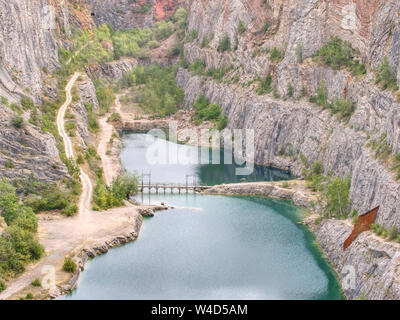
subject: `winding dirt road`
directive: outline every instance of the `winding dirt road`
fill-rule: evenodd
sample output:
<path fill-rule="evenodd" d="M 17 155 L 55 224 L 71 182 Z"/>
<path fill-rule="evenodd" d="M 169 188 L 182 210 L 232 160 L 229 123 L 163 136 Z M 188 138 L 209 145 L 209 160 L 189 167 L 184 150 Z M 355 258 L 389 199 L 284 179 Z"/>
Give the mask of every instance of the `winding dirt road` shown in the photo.
<path fill-rule="evenodd" d="M 59 133 L 63 139 L 67 158 L 74 159 L 74 151 L 72 142 L 65 129 L 65 114 L 68 107 L 72 101 L 72 96 L 71 91 L 74 85 L 80 74 L 76 72 L 67 84 L 65 91 L 66 91 L 66 100 L 59 110 L 57 117 L 57 125 Z M 91 181 L 87 174 L 80 168 L 80 176 L 82 187 L 82 192 L 79 203 L 79 213 L 78 215 L 80 219 L 84 219 L 91 211 L 91 207 L 93 188 Z"/>

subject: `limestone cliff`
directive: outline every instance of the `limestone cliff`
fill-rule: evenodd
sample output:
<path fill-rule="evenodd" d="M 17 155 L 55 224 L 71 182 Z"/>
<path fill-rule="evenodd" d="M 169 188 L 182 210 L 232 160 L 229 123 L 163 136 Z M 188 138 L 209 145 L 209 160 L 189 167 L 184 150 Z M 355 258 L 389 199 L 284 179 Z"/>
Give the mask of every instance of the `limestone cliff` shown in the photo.
<path fill-rule="evenodd" d="M 385 56 L 400 80 L 400 21 L 398 15 L 400 5 L 399 1 L 318 1 L 314 0 L 296 1 L 269 1 L 267 7 L 260 1 L 240 1 L 211 0 L 207 1 L 189 1 L 188 31 L 197 30 L 198 40 L 185 44 L 185 55 L 189 63 L 200 57 L 208 67 L 234 66 L 231 77 L 239 76 L 242 81 L 265 75 L 270 71 L 273 76 L 273 86 L 282 98 L 276 99 L 269 95 L 258 96 L 254 91 L 254 85 L 242 86 L 232 83 L 219 83 L 213 80 L 193 77 L 183 68 L 178 74 L 178 82 L 186 91 L 185 103 L 188 108 L 200 92 L 204 92 L 213 102 L 221 104 L 229 119 L 229 128 L 254 128 L 256 132 L 256 159 L 258 163 L 289 169 L 300 176 L 303 166 L 300 157 L 301 153 L 311 162 L 322 161 L 326 170 L 338 175 L 352 175 L 351 197 L 354 208 L 361 213 L 381 204 L 378 221 L 387 226 L 395 226 L 400 230 L 400 185 L 389 168 L 375 159 L 367 144 L 369 138 L 384 135 L 394 155 L 400 151 L 400 105 L 391 91 L 382 91 L 375 84 L 374 70 L 383 62 Z M 342 69 L 337 71 L 308 59 L 334 35 L 349 41 L 359 50 L 362 61 L 367 65 L 368 73 L 361 77 L 352 77 L 348 70 Z M 347 124 L 321 108 L 308 102 L 308 98 L 301 98 L 301 91 L 305 89 L 309 95 L 314 94 L 321 83 L 325 83 L 331 100 L 335 97 L 349 97 L 357 103 L 357 109 Z M 281 62 L 272 62 L 268 54 L 253 55 L 256 48 L 270 49 L 274 46 L 286 52 Z M 237 49 L 224 52 L 217 51 L 219 40 L 227 34 L 233 45 L 237 40 Z M 206 48 L 199 45 L 203 38 L 209 38 L 212 33 L 214 38 Z M 293 152 L 291 157 L 279 156 L 279 151 L 290 148 Z M 293 85 L 295 98 L 288 98 L 287 93 L 289 83 Z M 303 62 L 297 60 L 296 49 L 301 44 Z M 237 31 L 240 19 L 246 27 L 246 31 L 241 34 Z M 267 20 L 269 27 L 265 33 L 259 32 Z"/>

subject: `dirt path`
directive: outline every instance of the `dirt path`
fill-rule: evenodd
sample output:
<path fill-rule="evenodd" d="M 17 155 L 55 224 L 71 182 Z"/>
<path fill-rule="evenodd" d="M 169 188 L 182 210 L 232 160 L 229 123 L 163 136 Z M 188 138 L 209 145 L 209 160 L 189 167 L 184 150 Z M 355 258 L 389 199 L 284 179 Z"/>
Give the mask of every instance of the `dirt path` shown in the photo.
<path fill-rule="evenodd" d="M 113 179 L 117 176 L 120 170 L 119 165 L 115 163 L 115 159 L 109 154 L 107 153 L 109 142 L 112 137 L 113 131 L 114 133 L 114 128 L 111 124 L 107 122 L 108 116 L 107 114 L 104 118 L 99 119 L 99 123 L 101 134 L 99 141 L 98 148 L 98 153 L 101 158 L 105 181 L 107 185 L 111 184 Z"/>

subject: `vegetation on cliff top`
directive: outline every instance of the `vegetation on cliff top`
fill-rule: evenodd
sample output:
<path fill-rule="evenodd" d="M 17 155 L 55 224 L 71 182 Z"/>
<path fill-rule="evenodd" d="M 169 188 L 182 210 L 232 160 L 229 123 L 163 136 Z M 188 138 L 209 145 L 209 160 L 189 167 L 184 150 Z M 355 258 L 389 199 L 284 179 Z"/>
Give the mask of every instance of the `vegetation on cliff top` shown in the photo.
<path fill-rule="evenodd" d="M 121 82 L 121 86 L 127 88 L 137 88 L 136 96 L 136 100 L 146 112 L 159 116 L 164 116 L 176 113 L 176 112 L 182 104 L 184 96 L 183 90 L 177 86 L 175 77 L 177 70 L 177 66 L 161 68 L 157 63 L 150 66 L 140 66 L 125 74 Z"/>

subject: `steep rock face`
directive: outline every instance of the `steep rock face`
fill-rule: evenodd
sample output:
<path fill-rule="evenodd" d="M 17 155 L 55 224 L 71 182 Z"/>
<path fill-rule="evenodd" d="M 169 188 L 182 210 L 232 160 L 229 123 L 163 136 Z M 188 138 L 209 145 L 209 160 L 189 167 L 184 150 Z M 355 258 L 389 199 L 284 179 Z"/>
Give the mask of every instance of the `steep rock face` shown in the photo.
<path fill-rule="evenodd" d="M 90 15 L 95 22 L 97 26 L 104 24 L 109 24 L 116 29 L 131 29 L 137 27 L 152 27 L 154 20 L 161 20 L 171 15 L 179 4 L 185 2 L 184 0 L 111 0 L 81 0 Z"/>
<path fill-rule="evenodd" d="M 322 220 L 318 225 L 314 224 L 310 221 L 306 222 L 314 229 L 318 242 L 334 265 L 342 281 L 342 286 L 346 296 L 350 299 L 355 299 L 364 296 L 371 300 L 392 299 L 396 300 L 400 299 L 400 284 L 398 280 L 400 276 L 400 247 L 398 244 L 385 242 L 374 235 L 370 232 L 366 232 L 360 235 L 355 242 L 351 244 L 347 250 L 343 252 L 343 243 L 351 232 L 353 226 L 346 221 L 330 220 Z"/>
<path fill-rule="evenodd" d="M 28 177 L 33 173 L 37 180 L 46 181 L 59 181 L 68 174 L 65 165 L 61 162 L 54 137 L 50 134 L 42 131 L 37 127 L 32 125 L 25 120 L 24 126 L 18 130 L 12 125 L 12 121 L 15 116 L 14 112 L 7 107 L 0 104 L 0 176 L 12 179 L 24 179 Z M 29 116 L 24 115 L 25 119 Z"/>
<path fill-rule="evenodd" d="M 199 92 L 204 93 L 212 102 L 220 104 L 228 118 L 228 128 L 233 128 L 255 129 L 255 161 L 260 164 L 269 165 L 291 171 L 300 176 L 304 165 L 301 160 L 301 154 L 307 158 L 309 163 L 317 161 L 322 161 L 326 170 L 340 176 L 351 175 L 352 179 L 351 200 L 354 207 L 358 212 L 363 213 L 374 207 L 381 205 L 381 209 L 378 216 L 378 221 L 383 224 L 400 228 L 399 210 L 400 206 L 400 199 L 399 195 L 400 185 L 395 179 L 395 175 L 375 159 L 366 145 L 368 136 L 364 131 L 356 131 L 335 118 L 329 112 L 304 100 L 294 102 L 275 99 L 265 96 L 258 96 L 250 89 L 244 89 L 238 86 L 219 83 L 212 80 L 205 80 L 198 77 L 192 77 L 188 71 L 180 69 L 177 76 L 179 86 L 185 90 L 185 103 L 188 108 L 198 96 Z M 282 157 L 281 150 L 286 154 Z"/>
<path fill-rule="evenodd" d="M 369 139 L 384 136 L 394 155 L 400 151 L 400 105 L 390 91 L 382 91 L 376 86 L 373 69 L 379 67 L 385 57 L 396 72 L 399 80 L 400 20 L 398 14 L 400 7 L 399 1 L 351 1 L 347 0 L 325 1 L 310 0 L 300 1 L 269 1 L 268 7 L 262 5 L 262 1 L 253 0 L 241 1 L 210 0 L 206 1 L 189 1 L 188 31 L 197 30 L 199 40 L 185 44 L 185 55 L 189 63 L 200 57 L 208 67 L 235 66 L 228 77 L 238 76 L 242 84 L 271 72 L 276 93 L 286 99 L 274 99 L 270 95 L 258 96 L 254 91 L 256 85 L 244 86 L 225 84 L 192 76 L 182 69 L 178 74 L 179 85 L 185 90 L 185 105 L 189 108 L 200 92 L 204 92 L 213 102 L 221 104 L 228 116 L 230 128 L 254 128 L 256 132 L 256 162 L 291 170 L 300 175 L 304 165 L 299 157 L 303 153 L 309 162 L 322 161 L 327 172 L 332 172 L 336 175 L 352 175 L 351 199 L 354 208 L 363 213 L 378 205 L 382 205 L 377 220 L 387 226 L 400 227 L 400 187 L 389 167 L 376 159 L 367 145 Z M 364 77 L 353 77 L 347 69 L 336 71 L 308 59 L 334 34 L 349 42 L 360 51 L 360 57 L 370 71 Z M 331 102 L 334 98 L 349 98 L 357 103 L 357 109 L 347 124 L 338 120 L 327 111 L 311 104 L 301 98 L 301 91 L 306 90 L 311 96 L 322 83 L 326 85 Z M 216 49 L 224 34 L 230 38 L 232 49 L 236 45 L 237 49 L 219 53 Z M 267 51 L 274 46 L 286 52 L 282 61 L 272 62 Z M 247 30 L 240 35 L 237 31 L 240 19 L 244 24 Z M 289 83 L 293 86 L 295 100 L 287 97 Z M 204 38 L 213 40 L 202 49 L 199 44 Z M 260 30 L 267 20 L 269 26 L 264 34 Z M 301 47 L 302 62 L 298 60 L 297 47 Z M 281 151 L 292 156 L 280 156 Z"/>
<path fill-rule="evenodd" d="M 86 68 L 87 74 L 92 78 L 104 78 L 110 81 L 117 81 L 121 79 L 125 73 L 137 66 L 137 62 L 136 59 L 130 58 L 126 58 L 120 60 L 107 63 L 102 63 L 97 65 L 93 65 Z"/>
<path fill-rule="evenodd" d="M 58 60 L 57 45 L 52 33 L 54 25 L 54 21 L 49 1 L 45 0 L 38 1 L 22 0 L 12 0 L 0 2 L 0 77 L 0 95 L 7 97 L 10 100 L 17 100 L 24 95 L 30 96 L 37 102 L 44 86 L 43 82 L 45 71 L 50 72 L 59 66 Z"/>
<path fill-rule="evenodd" d="M 86 75 L 81 75 L 79 80 L 76 85 L 80 99 L 75 103 L 71 104 L 71 111 L 74 116 L 73 120 L 77 126 L 77 131 L 76 135 L 77 143 L 82 150 L 86 151 L 88 146 L 93 146 L 93 142 L 91 139 L 89 128 L 89 124 L 88 111 L 85 105 L 86 103 L 90 104 L 93 111 L 94 112 L 98 111 L 99 105 L 96 95 L 96 90 L 91 79 Z"/>
<path fill-rule="evenodd" d="M 84 3 L 87 9 L 95 22 L 97 26 L 109 23 L 114 29 L 128 29 L 138 27 L 151 27 L 154 15 L 153 4 L 154 1 L 144 0 L 135 1 L 127 0 L 85 0 Z"/>

